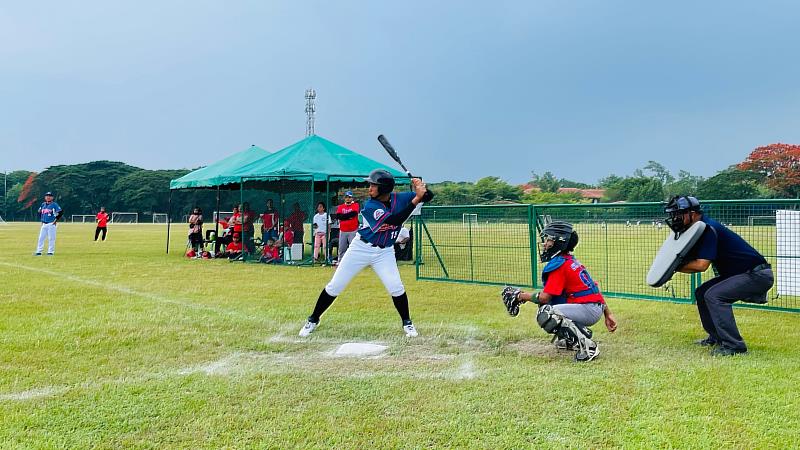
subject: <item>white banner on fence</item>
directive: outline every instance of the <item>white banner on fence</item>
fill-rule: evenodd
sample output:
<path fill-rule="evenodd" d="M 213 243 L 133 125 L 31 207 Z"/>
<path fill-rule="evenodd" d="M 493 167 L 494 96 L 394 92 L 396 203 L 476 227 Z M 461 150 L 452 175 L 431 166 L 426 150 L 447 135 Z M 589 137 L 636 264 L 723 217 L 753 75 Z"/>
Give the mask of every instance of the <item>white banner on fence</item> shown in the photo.
<path fill-rule="evenodd" d="M 789 295 L 796 296 L 800 295 L 800 211 L 794 210 L 776 210 L 777 238 L 777 281 L 778 295 Z"/>

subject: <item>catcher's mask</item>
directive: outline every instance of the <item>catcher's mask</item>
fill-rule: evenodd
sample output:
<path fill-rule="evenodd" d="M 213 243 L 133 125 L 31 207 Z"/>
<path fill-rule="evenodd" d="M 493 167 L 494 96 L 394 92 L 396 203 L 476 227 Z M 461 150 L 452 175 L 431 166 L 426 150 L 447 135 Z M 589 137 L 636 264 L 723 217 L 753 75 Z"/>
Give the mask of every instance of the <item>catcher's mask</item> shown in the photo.
<path fill-rule="evenodd" d="M 386 170 L 382 169 L 375 169 L 363 180 L 371 184 L 377 185 L 379 195 L 390 193 L 394 189 L 395 183 L 394 176 Z"/>
<path fill-rule="evenodd" d="M 692 196 L 674 196 L 667 203 L 664 209 L 665 213 L 668 215 L 665 221 L 670 228 L 677 234 L 686 231 L 691 224 L 684 224 L 683 214 L 692 211 L 702 213 L 702 208 L 698 199 Z"/>
<path fill-rule="evenodd" d="M 573 231 L 573 227 L 570 223 L 562 221 L 555 221 L 545 226 L 540 235 L 542 242 L 542 246 L 543 250 L 540 254 L 540 258 L 542 262 L 547 262 L 560 253 L 573 251 L 579 240 L 577 232 Z M 553 245 L 546 249 L 545 243 L 550 240 L 553 240 Z"/>

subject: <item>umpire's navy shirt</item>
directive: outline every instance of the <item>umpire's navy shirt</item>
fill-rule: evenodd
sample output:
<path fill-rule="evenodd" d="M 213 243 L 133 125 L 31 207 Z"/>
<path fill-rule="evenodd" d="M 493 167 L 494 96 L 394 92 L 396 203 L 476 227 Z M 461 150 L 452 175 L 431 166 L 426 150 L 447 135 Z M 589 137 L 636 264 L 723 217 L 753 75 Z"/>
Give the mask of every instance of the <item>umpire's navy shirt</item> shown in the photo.
<path fill-rule="evenodd" d="M 766 259 L 742 238 L 719 222 L 704 216 L 700 219 L 708 225 L 703 234 L 690 253 L 689 259 L 704 259 L 712 261 L 714 266 L 720 277 L 724 278 L 743 273 L 761 264 L 766 263 Z"/>

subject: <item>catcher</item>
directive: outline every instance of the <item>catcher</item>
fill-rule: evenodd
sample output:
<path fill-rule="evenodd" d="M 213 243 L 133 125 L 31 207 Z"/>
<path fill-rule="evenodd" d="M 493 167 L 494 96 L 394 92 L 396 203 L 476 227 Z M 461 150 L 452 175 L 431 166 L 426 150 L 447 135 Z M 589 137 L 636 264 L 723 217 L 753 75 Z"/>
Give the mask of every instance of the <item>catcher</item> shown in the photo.
<path fill-rule="evenodd" d="M 569 222 L 555 221 L 546 226 L 541 233 L 542 244 L 541 261 L 546 264 L 543 270 L 542 277 L 544 287 L 542 291 L 535 293 L 527 293 L 510 286 L 505 287 L 501 294 L 503 302 L 510 316 L 518 316 L 520 304 L 531 302 L 539 305 L 536 319 L 539 326 L 552 335 L 558 349 L 576 351 L 575 360 L 580 362 L 591 361 L 599 355 L 599 346 L 592 339 L 592 332 L 588 327 L 598 322 L 601 316 L 605 316 L 605 325 L 610 332 L 614 332 L 617 327 L 616 321 L 596 284 L 591 278 L 586 268 L 571 254 L 578 242 L 578 235 Z"/>

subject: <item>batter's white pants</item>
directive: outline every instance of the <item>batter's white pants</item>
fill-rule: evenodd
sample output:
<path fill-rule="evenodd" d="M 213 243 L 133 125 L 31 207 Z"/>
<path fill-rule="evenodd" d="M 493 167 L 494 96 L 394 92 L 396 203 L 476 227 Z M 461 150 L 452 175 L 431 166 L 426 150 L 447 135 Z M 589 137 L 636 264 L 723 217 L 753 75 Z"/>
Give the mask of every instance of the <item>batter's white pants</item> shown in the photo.
<path fill-rule="evenodd" d="M 395 259 L 394 246 L 389 246 L 382 249 L 363 242 L 359 239 L 355 239 L 343 257 L 339 260 L 339 264 L 332 278 L 325 288 L 326 292 L 333 297 L 338 296 L 350 282 L 355 275 L 368 266 L 372 267 L 381 280 L 389 294 L 394 297 L 402 295 L 405 291 Z"/>
<path fill-rule="evenodd" d="M 55 249 L 56 237 L 56 228 L 57 228 L 55 223 L 43 223 L 41 227 L 38 242 L 36 253 L 41 253 L 44 247 L 44 243 L 46 238 L 48 239 L 48 253 L 54 253 Z"/>

